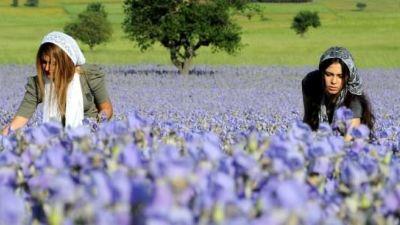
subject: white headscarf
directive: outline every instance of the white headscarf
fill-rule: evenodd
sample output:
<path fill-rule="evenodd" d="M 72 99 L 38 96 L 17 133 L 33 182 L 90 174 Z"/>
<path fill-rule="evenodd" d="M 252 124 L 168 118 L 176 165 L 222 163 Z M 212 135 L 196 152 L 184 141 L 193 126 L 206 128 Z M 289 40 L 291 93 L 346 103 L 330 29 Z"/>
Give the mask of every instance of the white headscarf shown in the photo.
<path fill-rule="evenodd" d="M 75 73 L 73 79 L 68 85 L 66 99 L 65 126 L 74 127 L 81 125 L 84 117 L 83 98 L 79 74 Z M 76 41 L 70 36 L 61 32 L 54 31 L 46 35 L 42 40 L 41 45 L 45 43 L 53 43 L 62 49 L 71 59 L 75 66 L 81 65 L 85 64 L 85 58 Z M 61 117 L 58 108 L 56 94 L 53 82 L 46 77 L 45 84 L 43 111 L 43 122 L 56 121 L 61 122 Z"/>
<path fill-rule="evenodd" d="M 70 57 L 74 64 L 76 66 L 85 64 L 85 58 L 83 54 L 76 41 L 70 36 L 64 33 L 56 31 L 53 31 L 46 35 L 43 39 L 41 43 L 41 45 L 45 43 L 51 43 L 55 44 L 59 47 Z"/>

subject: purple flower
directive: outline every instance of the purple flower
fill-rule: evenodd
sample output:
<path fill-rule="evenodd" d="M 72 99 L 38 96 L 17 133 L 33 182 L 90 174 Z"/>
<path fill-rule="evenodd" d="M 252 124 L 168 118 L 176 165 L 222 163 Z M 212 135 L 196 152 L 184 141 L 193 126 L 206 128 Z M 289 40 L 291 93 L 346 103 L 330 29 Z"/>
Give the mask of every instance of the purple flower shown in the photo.
<path fill-rule="evenodd" d="M 90 135 L 90 129 L 87 127 L 83 126 L 79 126 L 79 127 L 72 129 L 67 129 L 67 133 L 68 137 L 72 140 L 79 140 L 85 137 Z"/>
<path fill-rule="evenodd" d="M 215 199 L 224 202 L 232 200 L 235 198 L 235 185 L 233 177 L 230 176 L 226 174 L 220 172 L 216 172 L 218 173 L 211 175 L 212 183 L 213 185 L 210 191 Z"/>
<path fill-rule="evenodd" d="M 130 199 L 131 185 L 129 178 L 124 172 L 120 171 L 117 171 L 112 174 L 112 182 L 111 182 L 113 193 L 113 198 L 115 202 L 129 203 Z"/>
<path fill-rule="evenodd" d="M 32 143 L 34 144 L 43 145 L 47 142 L 48 138 L 43 132 L 43 129 L 40 129 L 40 127 L 38 128 L 28 128 L 25 132 L 25 136 L 27 141 Z"/>
<path fill-rule="evenodd" d="M 400 208 L 400 189 L 398 188 L 394 189 L 396 190 L 386 191 L 383 195 L 383 203 L 382 207 L 385 213 L 397 213 Z"/>
<path fill-rule="evenodd" d="M 109 135 L 115 135 L 119 136 L 127 133 L 128 131 L 128 125 L 126 122 L 122 121 L 113 121 L 111 122 L 102 124 L 102 130 L 103 130 Z"/>
<path fill-rule="evenodd" d="M 119 155 L 119 162 L 131 169 L 140 167 L 141 165 L 140 155 L 138 151 L 137 146 L 133 144 L 128 144 Z"/>
<path fill-rule="evenodd" d="M 14 187 L 16 184 L 16 173 L 15 169 L 7 167 L 1 167 L 0 165 L 0 186 L 5 186 Z"/>
<path fill-rule="evenodd" d="M 312 225 L 316 225 L 321 224 L 323 223 L 324 213 L 323 208 L 316 202 L 308 202 L 304 208 L 301 209 L 303 209 L 301 214 L 299 215 L 302 217 L 302 221 L 304 221 L 304 224 Z"/>
<path fill-rule="evenodd" d="M 292 149 L 291 151 L 288 151 L 286 156 L 285 161 L 288 167 L 292 170 L 299 170 L 304 168 L 304 163 L 305 161 L 304 156 L 301 152 L 296 149 Z"/>
<path fill-rule="evenodd" d="M 0 153 L 0 166 L 4 166 L 17 165 L 19 162 L 19 160 L 17 156 L 11 151 L 6 150 L 1 152 Z"/>
<path fill-rule="evenodd" d="M 110 212 L 106 210 L 97 210 L 95 214 L 95 225 L 106 225 L 115 224 L 116 221 L 115 220 L 114 215 Z"/>
<path fill-rule="evenodd" d="M 75 149 L 69 156 L 67 159 L 68 159 L 68 165 L 74 168 L 86 168 L 89 164 L 89 160 L 88 156 L 81 151 L 77 149 Z"/>
<path fill-rule="evenodd" d="M 73 203 L 76 199 L 77 198 L 76 194 L 76 189 L 72 180 L 68 175 L 59 175 L 54 177 L 53 177 L 49 185 L 50 198 L 55 202 L 69 203 Z"/>
<path fill-rule="evenodd" d="M 324 135 L 322 136 L 326 136 L 332 134 L 332 128 L 329 123 L 321 123 L 319 124 L 318 133 Z"/>
<path fill-rule="evenodd" d="M 223 154 L 220 148 L 211 143 L 207 142 L 206 141 L 203 145 L 203 151 L 207 157 L 209 159 L 213 161 L 218 161 L 223 155 Z"/>
<path fill-rule="evenodd" d="M 151 183 L 146 180 L 142 179 L 135 179 L 131 184 L 130 201 L 131 205 L 140 205 L 145 206 L 151 202 L 154 196 L 154 187 Z"/>
<path fill-rule="evenodd" d="M 307 142 L 311 140 L 311 128 L 306 124 L 301 121 L 297 120 L 293 123 L 291 128 L 289 131 L 290 135 L 292 135 L 292 137 L 298 140 L 301 140 L 307 143 Z"/>
<path fill-rule="evenodd" d="M 345 107 L 339 107 L 335 112 L 335 114 L 336 120 L 341 121 L 345 121 L 349 120 L 353 118 L 353 112 L 349 109 Z"/>
<path fill-rule="evenodd" d="M 167 210 L 164 212 L 168 213 L 168 208 L 174 205 L 174 197 L 172 191 L 170 187 L 165 181 L 161 180 L 156 183 L 155 188 L 154 196 L 153 200 L 151 204 L 152 208 L 156 207 L 159 210 Z"/>
<path fill-rule="evenodd" d="M 3 224 L 14 224 L 16 225 L 20 224 L 24 224 L 24 222 L 26 218 L 26 214 L 24 204 L 24 202 L 20 197 L 16 196 L 12 190 L 8 188 L 1 185 L 0 186 L 0 223 Z"/>
<path fill-rule="evenodd" d="M 370 132 L 369 128 L 365 125 L 363 124 L 361 124 L 357 127 L 355 127 L 351 129 L 350 134 L 353 138 L 360 139 L 367 139 L 369 136 Z"/>
<path fill-rule="evenodd" d="M 276 191 L 276 196 L 278 201 L 282 207 L 289 209 L 294 209 L 300 207 L 302 207 L 305 203 L 307 199 L 307 194 L 305 186 L 297 181 L 293 180 L 287 180 L 289 181 L 284 181 L 279 184 L 278 185 Z"/>
<path fill-rule="evenodd" d="M 193 216 L 192 216 L 191 212 L 188 208 L 184 207 L 171 207 L 168 214 L 170 224 L 175 224 L 190 225 L 194 224 Z"/>
<path fill-rule="evenodd" d="M 141 128 L 142 127 L 146 125 L 146 121 L 139 116 L 138 112 L 133 112 L 135 113 L 130 113 L 128 116 L 128 122 L 130 129 L 136 130 Z"/>
<path fill-rule="evenodd" d="M 332 125 L 332 126 L 334 129 L 338 129 L 341 133 L 346 133 L 347 130 L 350 124 L 350 121 L 353 117 L 353 112 L 349 109 L 343 106 L 344 107 L 339 107 L 335 112 L 334 118 L 334 122 Z"/>
<path fill-rule="evenodd" d="M 310 162 L 308 172 L 311 173 L 316 173 L 325 177 L 326 177 L 332 173 L 333 167 L 331 162 L 329 158 L 325 157 L 319 157 L 314 159 Z"/>
<path fill-rule="evenodd" d="M 256 172 L 257 164 L 257 163 L 254 159 L 247 155 L 242 152 L 239 152 L 233 156 L 233 165 L 235 169 L 235 172 L 236 176 L 239 176 L 245 174 L 251 176 L 256 174 L 252 174 L 252 172 Z"/>
<path fill-rule="evenodd" d="M 112 191 L 110 183 L 110 181 L 107 175 L 102 172 L 98 171 L 94 171 L 91 175 L 92 179 L 92 187 L 94 192 L 93 195 L 94 199 L 93 199 L 96 203 L 97 204 L 101 206 L 105 206 L 111 204 L 113 199 L 112 196 Z"/>
<path fill-rule="evenodd" d="M 325 156 L 332 152 L 330 143 L 325 139 L 321 140 L 318 140 L 313 142 L 309 148 L 307 150 L 307 155 L 311 158 L 313 158 Z"/>
<path fill-rule="evenodd" d="M 368 176 L 365 170 L 357 164 L 349 160 L 345 160 L 341 163 L 340 172 L 340 180 L 349 187 L 356 188 L 360 187 L 361 184 L 369 181 Z"/>
<path fill-rule="evenodd" d="M 344 143 L 345 145 L 343 138 L 338 136 L 329 136 L 328 139 L 328 143 L 330 144 L 332 152 L 330 153 L 333 155 L 335 155 L 341 152 L 343 152 L 344 148 Z"/>
<path fill-rule="evenodd" d="M 48 147 L 44 154 L 44 158 L 45 156 L 47 163 L 48 161 L 48 166 L 50 166 L 57 169 L 63 169 L 65 166 L 66 158 L 66 154 L 64 149 L 61 144 L 58 144 Z"/>

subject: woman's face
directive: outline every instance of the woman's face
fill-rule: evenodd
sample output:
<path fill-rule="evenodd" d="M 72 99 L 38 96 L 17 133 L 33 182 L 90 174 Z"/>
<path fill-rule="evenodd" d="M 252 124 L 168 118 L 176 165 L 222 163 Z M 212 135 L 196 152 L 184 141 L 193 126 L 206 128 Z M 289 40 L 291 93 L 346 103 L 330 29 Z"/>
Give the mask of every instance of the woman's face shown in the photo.
<path fill-rule="evenodd" d="M 325 91 L 327 94 L 334 95 L 338 94 L 342 89 L 344 85 L 344 77 L 342 72 L 342 68 L 340 63 L 333 63 L 325 70 L 324 75 L 325 87 Z"/>
<path fill-rule="evenodd" d="M 50 57 L 49 55 L 44 55 L 41 59 L 42 68 L 45 73 L 47 77 L 48 78 L 52 78 L 54 74 L 55 64 L 55 59 Z"/>

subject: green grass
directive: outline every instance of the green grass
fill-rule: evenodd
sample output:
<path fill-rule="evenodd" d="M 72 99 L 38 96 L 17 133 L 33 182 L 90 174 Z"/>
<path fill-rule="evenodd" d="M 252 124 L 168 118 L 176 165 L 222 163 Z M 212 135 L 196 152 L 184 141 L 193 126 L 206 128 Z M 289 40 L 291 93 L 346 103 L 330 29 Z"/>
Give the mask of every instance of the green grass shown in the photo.
<path fill-rule="evenodd" d="M 232 56 L 222 52 L 212 54 L 211 49 L 202 48 L 194 61 L 195 64 L 268 65 L 287 65 L 291 66 L 308 65 L 316 65 L 322 52 L 332 45 L 346 46 L 353 54 L 359 66 L 365 68 L 377 67 L 390 68 L 399 68 L 400 56 L 400 2 L 396 0 L 362 0 L 368 5 L 364 11 L 357 11 L 355 5 L 360 0 L 314 0 L 314 3 L 294 4 L 260 4 L 266 20 L 255 17 L 249 20 L 243 16 L 235 16 L 235 20 L 243 27 L 242 41 L 245 46 L 240 52 Z M 20 1 L 20 7 L 14 8 L 10 6 L 11 1 L 0 0 L 0 64 L 33 64 L 36 51 L 42 37 L 47 33 L 53 30 L 62 30 L 63 26 L 77 16 L 86 6 L 91 1 L 69 0 L 40 0 L 40 8 L 30 8 L 22 6 L 24 1 Z M 122 1 L 112 0 L 103 1 L 114 29 L 113 37 L 111 42 L 98 46 L 92 51 L 85 45 L 80 43 L 88 62 L 107 64 L 137 64 L 141 63 L 170 64 L 169 57 L 167 50 L 157 45 L 145 52 L 140 52 L 134 43 L 126 39 L 121 27 L 123 16 Z M 292 19 L 299 10 L 309 10 L 319 12 L 322 26 L 317 29 L 310 29 L 303 39 L 290 29 Z"/>

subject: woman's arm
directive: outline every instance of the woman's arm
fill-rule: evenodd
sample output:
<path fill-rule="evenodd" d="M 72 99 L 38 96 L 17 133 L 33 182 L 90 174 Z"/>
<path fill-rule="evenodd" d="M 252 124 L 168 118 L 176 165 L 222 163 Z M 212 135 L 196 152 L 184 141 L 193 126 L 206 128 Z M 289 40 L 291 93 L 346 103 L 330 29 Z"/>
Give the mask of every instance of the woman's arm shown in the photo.
<path fill-rule="evenodd" d="M 98 111 L 98 114 L 101 119 L 103 113 L 104 114 L 108 120 L 112 117 L 113 113 L 113 109 L 108 93 L 106 86 L 105 78 L 105 74 L 96 66 L 86 66 L 83 69 L 87 79 L 88 85 L 92 94 L 94 97 L 94 102 Z"/>
<path fill-rule="evenodd" d="M 25 94 L 23 99 L 14 117 L 9 125 L 5 126 L 2 130 L 2 135 L 8 135 L 10 129 L 11 130 L 16 130 L 26 125 L 29 120 L 29 119 L 33 114 L 36 109 L 36 108 L 40 101 L 39 98 L 40 98 L 37 85 L 37 78 L 36 76 L 34 77 L 29 77 L 27 83 L 25 87 Z"/>
<path fill-rule="evenodd" d="M 100 115 L 104 113 L 105 114 L 107 119 L 109 120 L 112 117 L 113 113 L 113 108 L 111 103 L 110 100 L 106 100 L 106 101 L 98 105 L 96 105 L 96 106 L 98 110 Z"/>
<path fill-rule="evenodd" d="M 26 125 L 29 120 L 30 119 L 20 116 L 15 116 L 14 118 L 9 125 L 5 126 L 2 131 L 2 135 L 8 135 L 10 129 L 11 130 L 16 130 Z"/>

